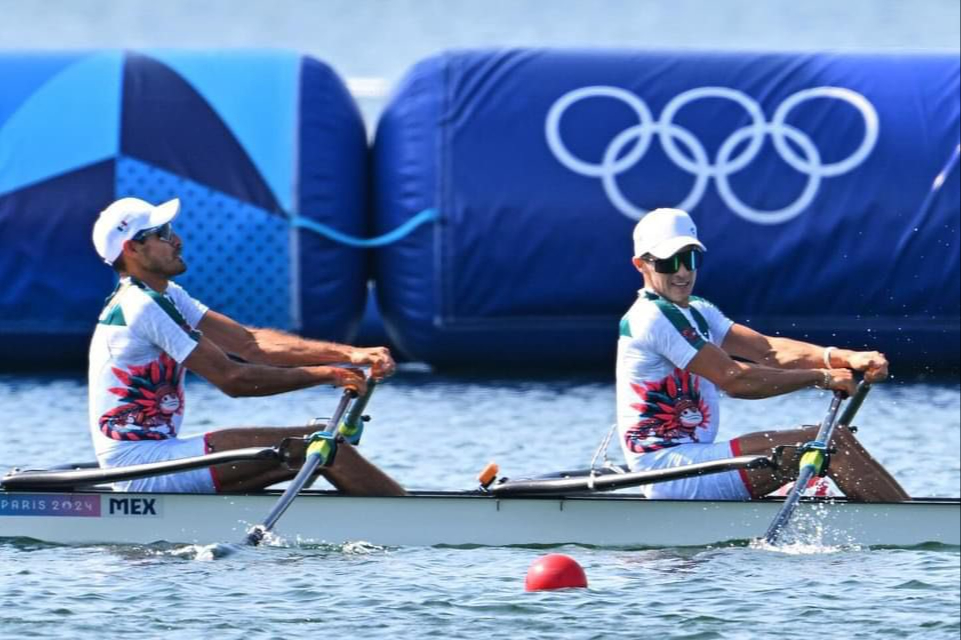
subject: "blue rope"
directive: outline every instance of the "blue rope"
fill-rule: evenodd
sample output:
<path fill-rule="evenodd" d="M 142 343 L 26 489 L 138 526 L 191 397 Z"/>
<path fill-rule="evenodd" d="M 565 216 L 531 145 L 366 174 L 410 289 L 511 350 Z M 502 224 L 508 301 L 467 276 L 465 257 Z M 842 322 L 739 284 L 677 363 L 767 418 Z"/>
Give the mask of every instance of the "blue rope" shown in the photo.
<path fill-rule="evenodd" d="M 418 227 L 425 223 L 439 220 L 439 212 L 433 208 L 429 208 L 420 212 L 390 232 L 374 238 L 357 238 L 338 231 L 328 226 L 307 218 L 296 216 L 291 217 L 290 221 L 293 226 L 309 230 L 334 241 L 348 246 L 360 248 L 370 248 L 383 246 L 396 242 L 412 232 Z"/>

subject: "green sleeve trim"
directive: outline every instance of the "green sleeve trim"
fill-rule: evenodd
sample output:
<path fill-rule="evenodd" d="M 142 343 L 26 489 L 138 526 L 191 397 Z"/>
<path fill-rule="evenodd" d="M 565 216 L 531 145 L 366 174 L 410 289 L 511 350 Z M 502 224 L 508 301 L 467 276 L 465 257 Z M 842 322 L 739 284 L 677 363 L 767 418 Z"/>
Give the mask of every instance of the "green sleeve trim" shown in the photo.
<path fill-rule="evenodd" d="M 675 305 L 658 295 L 645 291 L 645 297 L 657 305 L 661 312 L 688 343 L 698 351 L 704 347 L 707 343 Z M 689 307 L 703 335 L 709 335 L 709 329 L 706 321 L 702 314 L 692 307 Z M 692 296 L 692 299 L 700 299 Z"/>
<path fill-rule="evenodd" d="M 98 319 L 98 324 L 117 326 L 128 326 L 119 301 L 115 302 L 118 298 L 119 294 L 129 286 L 129 282 L 120 281 L 117 285 L 114 290 L 106 300 L 104 307 Z"/>
<path fill-rule="evenodd" d="M 105 309 L 98 320 L 98 324 L 114 326 L 127 326 L 121 305 L 117 304 Z"/>
<path fill-rule="evenodd" d="M 692 304 L 689 308 L 702 335 L 710 337 L 710 331 L 709 326 L 704 316 Z"/>
<path fill-rule="evenodd" d="M 679 310 L 672 304 L 660 298 L 654 301 L 660 309 L 663 314 L 687 342 L 698 351 L 707 344 L 706 343 Z"/>
<path fill-rule="evenodd" d="M 633 337 L 632 334 L 627 316 L 623 316 L 620 322 L 619 329 L 619 335 L 627 337 Z"/>
<path fill-rule="evenodd" d="M 184 317 L 172 302 L 162 294 L 151 289 L 144 284 L 137 281 L 133 282 L 150 298 L 180 327 L 194 340 L 199 342 L 199 338 L 200 334 L 191 327 Z"/>

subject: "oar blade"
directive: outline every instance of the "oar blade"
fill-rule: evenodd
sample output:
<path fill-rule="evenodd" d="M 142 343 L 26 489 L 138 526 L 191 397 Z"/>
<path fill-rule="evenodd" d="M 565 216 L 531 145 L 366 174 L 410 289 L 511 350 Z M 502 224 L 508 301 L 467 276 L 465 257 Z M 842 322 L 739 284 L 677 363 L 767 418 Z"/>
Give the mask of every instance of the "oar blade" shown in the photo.
<path fill-rule="evenodd" d="M 266 531 L 262 525 L 256 525 L 248 531 L 243 543 L 248 546 L 258 546 L 263 540 L 266 534 Z"/>

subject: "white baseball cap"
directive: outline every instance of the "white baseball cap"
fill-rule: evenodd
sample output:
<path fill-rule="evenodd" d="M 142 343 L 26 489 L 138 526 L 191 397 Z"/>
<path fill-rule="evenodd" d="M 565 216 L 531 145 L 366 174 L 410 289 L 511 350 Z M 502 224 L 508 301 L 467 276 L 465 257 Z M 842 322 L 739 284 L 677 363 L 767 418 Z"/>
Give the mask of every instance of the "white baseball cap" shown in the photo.
<path fill-rule="evenodd" d="M 649 212 L 638 222 L 633 231 L 634 257 L 641 257 L 648 254 L 660 259 L 665 259 L 670 257 L 686 246 L 693 245 L 706 252 L 705 246 L 697 239 L 697 231 L 696 226 L 688 213 L 680 209 L 666 208 L 660 208 Z"/>
<path fill-rule="evenodd" d="M 112 265 L 121 254 L 125 242 L 132 239 L 140 231 L 161 226 L 171 221 L 178 215 L 180 207 L 179 199 L 173 199 L 156 206 L 138 198 L 126 197 L 116 201 L 101 212 L 93 228 L 92 239 L 97 252 L 107 264 Z"/>

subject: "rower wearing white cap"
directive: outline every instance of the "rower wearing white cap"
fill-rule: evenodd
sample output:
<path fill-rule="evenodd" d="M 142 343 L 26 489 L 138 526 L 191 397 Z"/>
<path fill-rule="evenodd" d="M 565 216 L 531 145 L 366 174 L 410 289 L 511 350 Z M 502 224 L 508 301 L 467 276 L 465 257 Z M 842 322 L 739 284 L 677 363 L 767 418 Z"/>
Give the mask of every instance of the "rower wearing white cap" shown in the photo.
<path fill-rule="evenodd" d="M 816 345 L 786 338 L 766 336 L 727 318 L 715 305 L 692 294 L 706 248 L 697 237 L 696 225 L 686 212 L 676 209 L 655 209 L 640 220 L 633 231 L 633 263 L 645 282 L 635 303 L 621 320 L 617 359 L 617 421 L 622 449 L 632 470 L 662 469 L 744 455 L 768 454 L 777 445 L 792 445 L 814 441 L 817 427 L 752 433 L 727 440 L 715 441 L 720 423 L 719 390 L 737 398 L 766 398 L 813 386 L 852 394 L 855 389 L 854 371 L 862 372 L 869 383 L 886 379 L 889 365 L 883 354 L 875 351 L 854 351 Z M 642 489 L 649 498 L 739 500 L 762 497 L 795 478 L 798 467 L 797 450 L 789 448 L 778 469 L 739 470 L 648 485 Z M 849 429 L 837 429 L 832 444 L 837 450 L 828 473 L 848 498 L 866 501 L 900 501 L 910 497 L 890 474 L 866 452 Z"/>
<path fill-rule="evenodd" d="M 89 372 L 90 428 L 98 460 L 103 467 L 127 466 L 204 455 L 215 451 L 277 445 L 286 437 L 299 438 L 315 431 L 316 426 L 227 428 L 190 437 L 180 437 L 185 405 L 184 374 L 189 368 L 232 397 L 264 396 L 325 384 L 365 391 L 365 377 L 358 368 L 328 365 L 341 362 L 370 367 L 375 380 L 391 375 L 396 365 L 385 347 L 364 348 L 306 339 L 274 330 L 246 327 L 196 301 L 171 279 L 186 271 L 181 239 L 171 227 L 181 207 L 177 198 L 156 206 L 135 197 L 119 199 L 101 212 L 93 228 L 93 242 L 99 255 L 121 277 L 101 314 L 91 342 Z M 120 488 L 137 491 L 189 492 L 250 491 L 292 478 L 295 471 L 273 462 L 243 462 L 126 482 Z M 357 453 L 349 444 L 341 443 L 335 461 L 322 472 L 336 486 L 350 493 L 402 494 L 400 486 Z M 291 451 L 294 456 L 303 455 L 303 444 Z"/>

